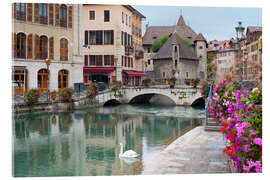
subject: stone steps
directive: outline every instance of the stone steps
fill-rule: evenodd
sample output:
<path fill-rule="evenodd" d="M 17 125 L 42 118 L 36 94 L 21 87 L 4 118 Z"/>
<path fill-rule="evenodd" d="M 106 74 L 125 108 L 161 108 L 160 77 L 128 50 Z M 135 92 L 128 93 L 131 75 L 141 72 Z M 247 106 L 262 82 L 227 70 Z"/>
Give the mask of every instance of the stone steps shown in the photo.
<path fill-rule="evenodd" d="M 205 126 L 204 130 L 207 131 L 214 131 L 219 132 L 220 131 L 220 127 L 215 123 L 217 122 L 212 119 L 214 118 L 209 118 L 207 124 Z"/>

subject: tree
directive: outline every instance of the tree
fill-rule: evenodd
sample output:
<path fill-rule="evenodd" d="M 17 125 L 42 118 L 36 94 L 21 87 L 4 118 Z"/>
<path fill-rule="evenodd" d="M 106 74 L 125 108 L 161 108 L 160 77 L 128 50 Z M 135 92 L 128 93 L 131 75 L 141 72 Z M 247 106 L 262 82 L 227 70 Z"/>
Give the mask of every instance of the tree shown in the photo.
<path fill-rule="evenodd" d="M 195 51 L 194 48 L 189 40 L 190 39 L 188 39 L 184 37 L 180 37 L 181 39 L 184 43 L 186 45 L 190 48 L 191 48 L 193 52 Z"/>
<path fill-rule="evenodd" d="M 158 52 L 159 50 L 168 39 L 169 38 L 168 35 L 164 35 L 164 36 L 154 41 L 152 45 L 153 52 Z"/>
<path fill-rule="evenodd" d="M 208 53 L 207 54 L 207 79 L 215 79 L 216 73 L 216 67 L 213 61 L 213 59 L 215 56 L 216 55 L 212 52 Z"/>

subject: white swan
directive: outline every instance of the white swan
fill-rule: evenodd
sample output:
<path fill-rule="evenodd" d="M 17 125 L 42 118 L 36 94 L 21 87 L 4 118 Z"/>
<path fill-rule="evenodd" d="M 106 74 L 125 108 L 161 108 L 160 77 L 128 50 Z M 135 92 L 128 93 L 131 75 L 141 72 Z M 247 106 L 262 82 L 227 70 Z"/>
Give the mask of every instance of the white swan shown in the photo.
<path fill-rule="evenodd" d="M 125 157 L 134 158 L 139 156 L 139 154 L 132 150 L 125 151 L 123 154 L 123 144 L 121 143 L 119 143 L 120 147 L 120 152 L 119 157 Z"/>

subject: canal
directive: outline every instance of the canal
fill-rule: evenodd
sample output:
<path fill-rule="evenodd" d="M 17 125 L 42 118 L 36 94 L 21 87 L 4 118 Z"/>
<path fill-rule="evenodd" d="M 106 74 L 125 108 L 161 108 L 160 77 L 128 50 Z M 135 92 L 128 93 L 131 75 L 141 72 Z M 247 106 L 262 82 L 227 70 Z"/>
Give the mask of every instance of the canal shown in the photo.
<path fill-rule="evenodd" d="M 116 106 L 93 108 L 87 111 L 44 113 L 19 114 L 13 117 L 13 175 L 17 177 L 42 176 L 68 176 L 123 175 L 130 175 L 141 174 L 148 163 L 170 143 L 182 134 L 201 124 L 204 117 L 204 108 L 193 107 L 173 106 L 133 105 L 120 105 Z M 124 144 L 124 151 L 131 149 L 140 154 L 139 158 L 119 158 L 120 146 L 118 145 L 120 142 Z"/>

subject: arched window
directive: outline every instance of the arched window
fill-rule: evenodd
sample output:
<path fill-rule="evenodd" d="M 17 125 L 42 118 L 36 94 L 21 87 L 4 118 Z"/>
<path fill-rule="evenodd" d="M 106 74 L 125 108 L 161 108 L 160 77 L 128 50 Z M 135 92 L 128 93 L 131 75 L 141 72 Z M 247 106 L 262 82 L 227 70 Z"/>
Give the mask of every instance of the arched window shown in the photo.
<path fill-rule="evenodd" d="M 60 70 L 58 74 L 58 89 L 59 91 L 63 89 L 68 87 L 68 71 L 66 70 Z"/>
<path fill-rule="evenodd" d="M 40 39 L 40 59 L 47 59 L 48 57 L 48 38 L 45 36 L 41 36 Z"/>
<path fill-rule="evenodd" d="M 19 58 L 26 58 L 26 35 L 23 33 L 18 33 L 17 36 L 16 51 L 17 53 L 16 57 Z"/>
<path fill-rule="evenodd" d="M 46 92 L 47 90 L 48 77 L 48 73 L 47 69 L 40 69 L 38 72 L 38 87 L 41 91 Z"/>
<path fill-rule="evenodd" d="M 62 4 L 60 7 L 60 26 L 63 27 L 67 27 L 67 6 Z"/>
<path fill-rule="evenodd" d="M 64 38 L 63 37 L 60 41 L 60 60 L 63 61 L 68 61 L 68 40 Z"/>

